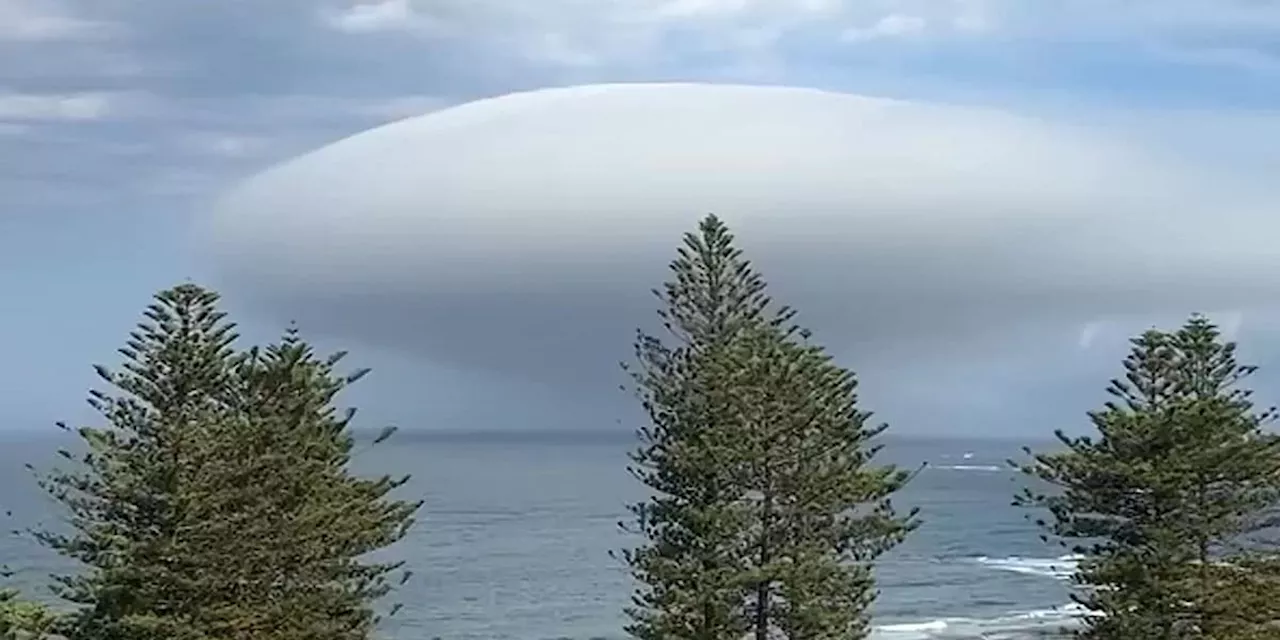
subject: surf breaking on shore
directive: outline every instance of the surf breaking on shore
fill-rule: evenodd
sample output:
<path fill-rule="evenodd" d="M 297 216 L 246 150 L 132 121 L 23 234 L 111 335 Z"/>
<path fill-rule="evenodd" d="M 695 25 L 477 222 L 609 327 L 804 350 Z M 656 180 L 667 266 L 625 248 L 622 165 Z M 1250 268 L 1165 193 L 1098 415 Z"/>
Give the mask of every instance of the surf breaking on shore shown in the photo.
<path fill-rule="evenodd" d="M 871 640 L 956 640 L 969 639 L 1000 640 L 1023 640 L 1035 638 L 1055 638 L 1079 624 L 1080 619 L 1089 613 L 1079 605 L 1073 603 L 1050 609 L 1034 610 L 986 619 L 958 617 L 944 618 L 929 621 L 876 625 L 871 635 Z"/>
<path fill-rule="evenodd" d="M 1021 611 L 988 618 L 966 617 L 944 617 L 930 620 L 898 622 L 876 625 L 871 635 L 871 640 L 962 640 L 969 639 L 1000 640 L 1027 640 L 1037 638 L 1056 638 L 1077 625 L 1089 612 L 1078 604 L 1070 603 L 1058 607 Z M 1013 556 L 1005 557 L 974 556 L 967 560 L 995 570 L 1050 578 L 1065 581 L 1073 575 L 1081 556 L 1070 554 L 1052 558 L 1044 558 Z"/>

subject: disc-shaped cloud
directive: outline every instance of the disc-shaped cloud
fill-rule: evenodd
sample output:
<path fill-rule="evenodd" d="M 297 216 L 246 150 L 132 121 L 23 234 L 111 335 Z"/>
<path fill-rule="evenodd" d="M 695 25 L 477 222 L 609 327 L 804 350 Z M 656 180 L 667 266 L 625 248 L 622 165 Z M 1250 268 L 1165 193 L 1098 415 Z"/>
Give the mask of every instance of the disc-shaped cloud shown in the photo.
<path fill-rule="evenodd" d="M 1198 173 L 1082 130 L 990 111 L 878 99 L 792 88 L 640 83 L 552 89 L 483 100 L 366 131 L 278 166 L 248 181 L 220 202 L 210 233 L 230 292 L 319 329 L 423 354 L 440 362 L 552 378 L 608 379 L 611 383 L 636 326 L 652 324 L 654 304 L 648 290 L 661 282 L 680 236 L 708 212 L 726 219 L 783 302 L 796 305 L 829 345 L 880 349 L 968 339 L 1018 323 L 1049 320 L 1078 325 L 1109 313 L 1244 308 L 1257 294 L 1272 292 L 1277 261 L 1266 241 L 1274 227 L 1248 201 L 1225 193 Z"/>

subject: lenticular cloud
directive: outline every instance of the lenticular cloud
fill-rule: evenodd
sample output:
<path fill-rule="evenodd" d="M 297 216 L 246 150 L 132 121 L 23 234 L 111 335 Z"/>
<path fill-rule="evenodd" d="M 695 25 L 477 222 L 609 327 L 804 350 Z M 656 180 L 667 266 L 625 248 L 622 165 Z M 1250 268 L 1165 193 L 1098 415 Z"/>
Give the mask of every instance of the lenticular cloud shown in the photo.
<path fill-rule="evenodd" d="M 1232 195 L 1189 167 L 1116 143 L 1103 134 L 991 111 L 871 98 L 795 88 L 680 84 L 634 84 L 549 89 L 478 101 L 366 131 L 279 165 L 245 182 L 220 201 L 208 232 L 227 290 L 268 312 L 352 339 L 381 344 L 455 365 L 542 377 L 614 381 L 614 362 L 627 356 L 634 327 L 653 324 L 651 288 L 661 281 L 679 238 L 709 212 L 726 219 L 773 286 L 775 297 L 799 308 L 828 344 L 873 352 L 961 342 L 1023 322 L 1080 324 L 1108 314 L 1244 307 L 1260 293 L 1271 293 L 1278 259 L 1265 242 L 1274 228 L 1255 202 Z"/>

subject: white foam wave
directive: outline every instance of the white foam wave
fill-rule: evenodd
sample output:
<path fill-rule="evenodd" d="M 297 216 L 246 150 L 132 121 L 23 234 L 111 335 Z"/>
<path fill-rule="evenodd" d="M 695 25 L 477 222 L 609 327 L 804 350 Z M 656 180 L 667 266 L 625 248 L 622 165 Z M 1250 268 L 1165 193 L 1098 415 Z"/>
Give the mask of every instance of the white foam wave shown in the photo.
<path fill-rule="evenodd" d="M 957 617 L 918 622 L 880 625 L 875 627 L 871 634 L 871 640 L 958 640 L 970 638 L 997 639 L 1003 638 L 1010 639 L 1020 637 L 1030 632 L 1045 632 L 1063 628 L 1070 628 L 1079 624 L 1079 619 L 1089 613 L 1077 604 L 1069 604 L 1060 607 L 1022 612 L 986 619 Z"/>
<path fill-rule="evenodd" d="M 999 570 L 1023 574 L 1065 579 L 1069 578 L 1074 574 L 1081 556 L 1073 554 L 1051 558 L 1029 558 L 1014 556 L 1002 558 L 993 558 L 985 556 L 974 557 L 974 562 Z"/>
<path fill-rule="evenodd" d="M 946 465 L 935 467 L 940 469 L 960 471 L 973 471 L 996 472 L 1005 470 L 1007 468 L 996 465 Z"/>

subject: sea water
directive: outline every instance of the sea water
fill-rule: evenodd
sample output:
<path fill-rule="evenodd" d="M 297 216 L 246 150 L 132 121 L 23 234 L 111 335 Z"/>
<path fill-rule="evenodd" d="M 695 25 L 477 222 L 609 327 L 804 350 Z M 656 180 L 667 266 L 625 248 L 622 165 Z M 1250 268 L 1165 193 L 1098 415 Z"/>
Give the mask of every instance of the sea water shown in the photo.
<path fill-rule="evenodd" d="M 622 638 L 623 612 L 633 586 L 624 566 L 609 554 L 631 542 L 616 524 L 625 517 L 625 504 L 641 495 L 643 490 L 626 471 L 630 434 L 611 431 L 591 433 L 440 434 L 404 432 L 356 456 L 356 466 L 368 473 L 413 474 L 404 494 L 427 501 L 411 536 L 383 555 L 406 561 L 414 576 L 388 600 L 403 606 L 384 623 L 383 636 L 395 640 L 529 640 Z M 943 638 L 1029 638 L 1055 634 L 1080 613 L 1070 604 L 1066 581 L 1075 560 L 1062 548 L 1043 542 L 1028 513 L 1011 505 L 1012 497 L 1025 480 L 1004 463 L 1018 454 L 1023 441 L 888 437 L 882 458 L 911 468 L 927 463 L 898 500 L 902 508 L 919 507 L 923 523 L 907 542 L 884 558 L 876 571 L 881 591 L 875 612 L 876 640 Z M 63 512 L 39 492 L 23 463 L 46 464 L 56 448 L 72 442 L 54 429 L 47 435 L 0 434 L 0 505 L 13 512 L 9 529 L 56 521 Z M 23 537 L 0 537 L 0 562 L 18 570 L 14 583 L 39 596 L 48 573 L 67 566 Z"/>

